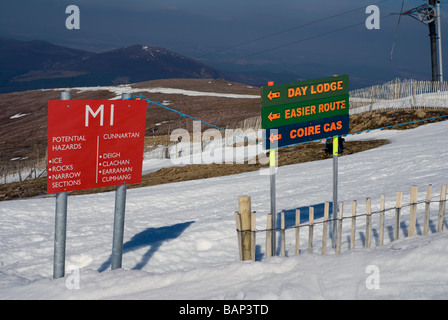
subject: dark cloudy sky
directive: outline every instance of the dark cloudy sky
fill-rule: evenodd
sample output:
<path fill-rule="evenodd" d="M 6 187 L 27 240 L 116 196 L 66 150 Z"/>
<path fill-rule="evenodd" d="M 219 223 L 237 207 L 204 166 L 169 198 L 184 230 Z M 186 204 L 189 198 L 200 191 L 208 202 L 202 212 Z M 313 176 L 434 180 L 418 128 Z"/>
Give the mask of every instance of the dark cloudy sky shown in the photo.
<path fill-rule="evenodd" d="M 292 73 L 308 79 L 325 75 L 348 73 L 354 77 L 367 78 L 378 81 L 388 81 L 395 77 L 408 78 L 431 79 L 429 38 L 427 26 L 409 17 L 403 16 L 399 25 L 393 58 L 389 61 L 399 16 L 390 14 L 400 12 L 403 0 L 230 0 L 223 1 L 209 0 L 1 0 L 0 5 L 0 35 L 23 40 L 39 39 L 76 48 L 99 52 L 134 44 L 160 46 L 184 55 L 195 58 L 216 68 L 233 71 L 242 71 Z M 368 30 L 364 23 L 369 15 L 365 13 L 366 6 L 376 4 L 381 10 L 380 30 Z M 64 10 L 72 3 L 80 8 L 80 30 L 67 30 L 64 23 L 68 16 Z M 442 28 L 442 36 L 448 37 L 448 1 L 442 0 Z M 428 2 L 421 0 L 404 0 L 404 9 L 410 9 Z M 444 45 L 444 57 L 448 52 L 448 47 Z"/>

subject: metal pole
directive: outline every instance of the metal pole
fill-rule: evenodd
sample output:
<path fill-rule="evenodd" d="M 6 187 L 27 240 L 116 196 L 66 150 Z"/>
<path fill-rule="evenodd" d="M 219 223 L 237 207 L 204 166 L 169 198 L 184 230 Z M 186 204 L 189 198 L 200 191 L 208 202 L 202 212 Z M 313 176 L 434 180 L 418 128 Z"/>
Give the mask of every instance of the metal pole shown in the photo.
<path fill-rule="evenodd" d="M 433 90 L 435 90 L 436 86 L 436 81 L 437 83 L 439 77 L 438 74 L 438 70 L 437 47 L 437 41 L 436 36 L 437 38 L 436 29 L 436 22 L 435 18 L 433 22 L 428 23 L 429 30 L 430 34 L 429 33 L 430 38 L 431 54 L 432 77 L 433 86 Z M 429 0 L 429 5 L 434 6 L 435 6 L 435 0 Z"/>
<path fill-rule="evenodd" d="M 276 221 L 276 181 L 275 180 L 277 161 L 277 153 L 275 148 L 269 149 L 270 167 L 270 202 L 271 206 L 270 210 L 272 219 L 272 229 L 273 227 L 272 236 L 272 240 L 271 244 L 272 251 L 271 256 L 276 256 L 276 226 L 277 228 Z M 268 86 L 274 86 L 274 81 L 268 82 Z M 276 147 L 276 145 L 273 146 Z"/>
<path fill-rule="evenodd" d="M 54 279 L 64 277 L 65 273 L 65 260 L 66 238 L 66 231 L 67 209 L 67 200 L 68 196 L 67 192 L 56 193 L 55 221 L 54 251 L 54 255 L 53 276 Z M 71 100 L 71 91 L 63 91 L 60 95 L 60 100 Z"/>
<path fill-rule="evenodd" d="M 439 61 L 439 82 L 440 80 L 439 90 L 441 90 L 441 86 L 443 82 L 443 74 L 442 55 L 442 51 L 441 32 L 441 17 L 440 4 L 440 0 L 438 0 L 436 5 L 437 9 L 437 14 L 438 40 Z"/>
<path fill-rule="evenodd" d="M 122 267 L 122 255 L 124 232 L 125 211 L 126 195 L 127 185 L 120 185 L 116 187 L 115 200 L 114 222 L 113 237 L 113 242 L 111 264 L 111 270 L 117 269 Z M 122 93 L 122 100 L 132 100 L 132 93 Z"/>
<path fill-rule="evenodd" d="M 333 137 L 333 192 L 332 217 L 333 215 L 332 222 L 332 247 L 335 248 L 336 246 L 337 223 L 338 201 L 338 136 Z"/>
<path fill-rule="evenodd" d="M 113 239 L 113 243 L 111 263 L 111 269 L 113 270 L 122 267 L 122 253 L 123 243 L 124 227 L 125 213 L 126 191 L 126 185 L 120 185 L 116 187 L 115 202 L 114 222 Z"/>
<path fill-rule="evenodd" d="M 272 255 L 270 256 L 275 256 L 276 250 L 276 194 L 276 182 L 275 178 L 276 172 L 276 157 L 276 149 L 270 149 L 269 153 L 270 161 L 270 192 L 271 206 L 272 226 L 273 230 L 272 235 Z"/>

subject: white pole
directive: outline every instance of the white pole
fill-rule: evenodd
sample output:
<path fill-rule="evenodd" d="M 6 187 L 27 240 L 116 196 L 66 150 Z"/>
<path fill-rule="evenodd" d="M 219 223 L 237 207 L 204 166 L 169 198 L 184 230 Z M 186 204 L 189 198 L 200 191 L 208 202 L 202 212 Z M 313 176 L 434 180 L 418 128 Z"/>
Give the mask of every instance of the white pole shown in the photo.
<path fill-rule="evenodd" d="M 441 35 L 441 31 L 440 6 L 440 0 L 436 3 L 437 13 L 438 38 L 438 42 L 439 62 L 439 69 L 440 69 L 439 73 L 439 77 L 440 85 L 442 85 L 443 81 L 443 75 L 442 56 L 442 48 Z"/>

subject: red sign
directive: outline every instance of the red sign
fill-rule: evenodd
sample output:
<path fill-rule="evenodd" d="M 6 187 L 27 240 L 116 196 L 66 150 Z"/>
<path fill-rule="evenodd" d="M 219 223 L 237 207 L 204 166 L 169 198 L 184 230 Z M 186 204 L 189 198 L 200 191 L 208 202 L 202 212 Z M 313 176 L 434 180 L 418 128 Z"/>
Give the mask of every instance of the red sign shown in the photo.
<path fill-rule="evenodd" d="M 109 186 L 137 183 L 141 182 L 147 102 L 135 100 L 54 100 L 49 102 L 48 109 L 48 164 L 47 193 L 55 193 L 86 189 Z"/>

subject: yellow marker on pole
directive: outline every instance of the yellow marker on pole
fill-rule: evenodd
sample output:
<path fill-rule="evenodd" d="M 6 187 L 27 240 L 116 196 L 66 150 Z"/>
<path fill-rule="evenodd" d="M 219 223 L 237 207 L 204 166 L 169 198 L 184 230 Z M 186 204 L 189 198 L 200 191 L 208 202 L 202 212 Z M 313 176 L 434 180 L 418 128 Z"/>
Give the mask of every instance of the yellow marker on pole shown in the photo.
<path fill-rule="evenodd" d="M 276 154 L 275 149 L 270 149 L 269 151 L 270 167 L 275 167 L 276 165 Z"/>
<path fill-rule="evenodd" d="M 333 215 L 332 224 L 332 247 L 336 249 L 336 238 L 337 228 L 336 223 L 338 207 L 338 191 L 338 139 L 339 141 L 338 136 L 334 136 L 333 139 L 333 198 L 332 211 Z"/>
<path fill-rule="evenodd" d="M 333 155 L 338 156 L 338 136 L 334 136 L 333 139 Z"/>

